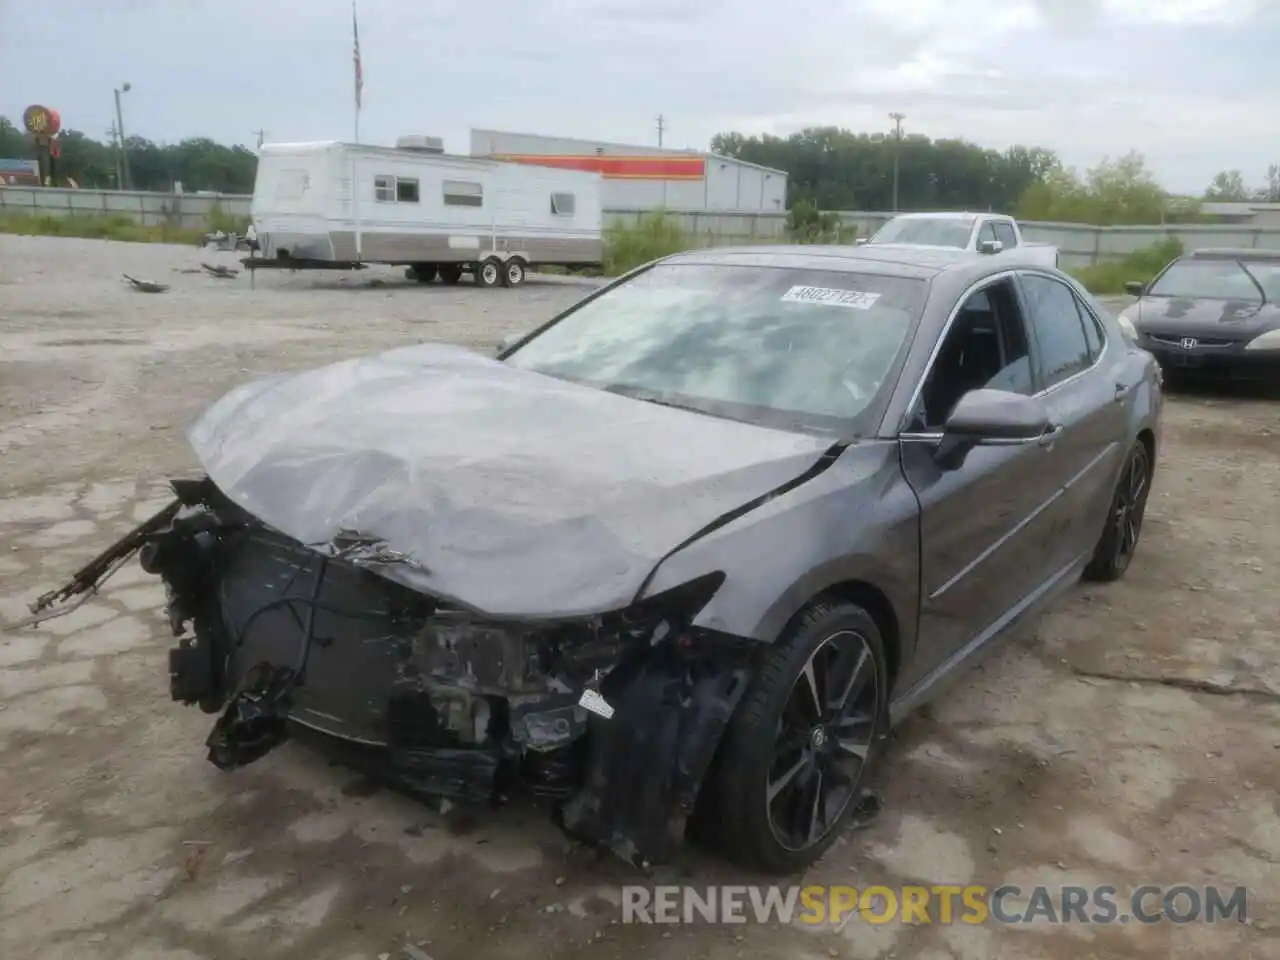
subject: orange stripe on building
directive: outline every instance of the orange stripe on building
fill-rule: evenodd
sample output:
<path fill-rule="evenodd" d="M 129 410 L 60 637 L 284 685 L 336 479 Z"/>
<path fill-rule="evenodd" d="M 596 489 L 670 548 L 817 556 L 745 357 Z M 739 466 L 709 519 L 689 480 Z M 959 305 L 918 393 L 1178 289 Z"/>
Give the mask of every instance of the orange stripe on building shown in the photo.
<path fill-rule="evenodd" d="M 554 155 L 494 154 L 490 158 L 504 161 L 599 173 L 606 179 L 702 180 L 705 176 L 705 158 L 701 156 L 664 156 Z"/>

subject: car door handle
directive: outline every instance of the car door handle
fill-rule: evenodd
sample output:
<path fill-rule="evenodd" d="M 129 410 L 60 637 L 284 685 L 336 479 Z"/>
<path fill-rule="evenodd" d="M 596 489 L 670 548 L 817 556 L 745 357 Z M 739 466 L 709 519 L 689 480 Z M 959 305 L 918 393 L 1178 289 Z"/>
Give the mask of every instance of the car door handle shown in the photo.
<path fill-rule="evenodd" d="M 1042 447 L 1051 448 L 1063 431 L 1063 424 L 1050 424 L 1041 435 L 1036 442 Z"/>
<path fill-rule="evenodd" d="M 1124 399 L 1128 392 L 1129 386 L 1123 382 L 1118 382 L 1114 384 L 1113 400 L 1118 402 Z"/>

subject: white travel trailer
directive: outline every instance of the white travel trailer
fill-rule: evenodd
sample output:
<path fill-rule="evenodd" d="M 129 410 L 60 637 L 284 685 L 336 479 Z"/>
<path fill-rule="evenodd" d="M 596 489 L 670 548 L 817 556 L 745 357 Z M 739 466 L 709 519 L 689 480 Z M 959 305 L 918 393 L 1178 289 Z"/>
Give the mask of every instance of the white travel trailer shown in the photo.
<path fill-rule="evenodd" d="M 394 148 L 334 142 L 271 144 L 261 147 L 251 213 L 259 250 L 244 262 L 247 268 L 354 269 L 373 263 L 407 266 L 406 274 L 427 283 L 437 278 L 451 284 L 470 271 L 481 286 L 519 285 L 527 269 L 543 265 L 574 266 L 599 265 L 603 251 L 600 174 L 444 154 L 438 138 L 403 137 Z"/>

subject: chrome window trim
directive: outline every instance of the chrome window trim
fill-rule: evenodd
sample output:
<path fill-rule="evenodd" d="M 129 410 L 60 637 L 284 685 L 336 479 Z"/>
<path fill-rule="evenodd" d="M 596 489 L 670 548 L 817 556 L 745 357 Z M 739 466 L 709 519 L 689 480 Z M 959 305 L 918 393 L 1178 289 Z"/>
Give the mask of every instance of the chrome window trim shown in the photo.
<path fill-rule="evenodd" d="M 1077 294 L 1072 284 L 1045 271 L 1033 268 L 1027 268 L 1016 272 L 1025 275 L 1031 275 L 1056 282 L 1069 290 L 1078 306 L 1085 306 L 1086 312 L 1102 333 L 1103 343 L 1097 357 L 1089 366 L 1055 383 L 1033 395 L 1036 399 L 1046 397 L 1059 389 L 1072 383 L 1096 369 L 1100 365 L 1110 346 L 1110 340 L 1106 333 L 1105 326 L 1095 316 L 1082 297 Z"/>
<path fill-rule="evenodd" d="M 1022 275 L 1031 275 L 1054 281 L 1066 287 L 1077 304 L 1082 306 L 1101 332 L 1103 344 L 1098 356 L 1090 366 L 1031 395 L 1034 400 L 1044 398 L 1096 369 L 1102 362 L 1110 346 L 1111 341 L 1105 326 L 1070 283 L 1044 270 L 1030 267 L 1008 269 L 985 277 L 968 286 L 957 299 L 931 350 L 923 372 L 919 378 L 905 407 L 897 433 L 899 440 L 932 441 L 941 439 L 942 433 L 934 431 L 908 432 L 902 429 L 917 406 L 925 383 L 931 373 L 941 349 L 962 307 L 971 296 L 987 287 L 1011 278 L 1017 281 Z M 1024 323 L 1030 319 L 1024 316 Z M 1029 326 L 1026 333 L 1031 333 Z"/>
<path fill-rule="evenodd" d="M 951 309 L 946 320 L 931 349 L 924 368 L 915 385 L 903 412 L 896 432 L 900 438 L 904 434 L 903 427 L 917 406 L 925 383 L 931 373 L 943 345 L 962 307 L 972 295 L 987 287 L 1016 276 L 1016 271 L 1010 269 L 986 276 L 974 282 L 962 292 Z M 915 434 L 920 437 L 926 434 Z"/>

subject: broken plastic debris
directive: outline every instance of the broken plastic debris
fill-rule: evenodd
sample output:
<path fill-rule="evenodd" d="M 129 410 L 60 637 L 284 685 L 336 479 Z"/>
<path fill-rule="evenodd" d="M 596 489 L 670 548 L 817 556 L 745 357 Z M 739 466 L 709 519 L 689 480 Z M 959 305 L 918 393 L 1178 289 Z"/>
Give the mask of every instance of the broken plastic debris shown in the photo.
<path fill-rule="evenodd" d="M 614 714 L 614 709 L 597 691 L 590 689 L 585 689 L 581 695 L 579 702 L 579 706 L 600 717 L 607 720 L 612 718 Z"/>

